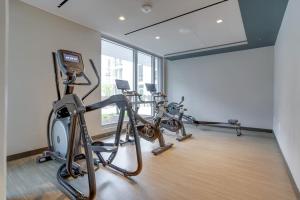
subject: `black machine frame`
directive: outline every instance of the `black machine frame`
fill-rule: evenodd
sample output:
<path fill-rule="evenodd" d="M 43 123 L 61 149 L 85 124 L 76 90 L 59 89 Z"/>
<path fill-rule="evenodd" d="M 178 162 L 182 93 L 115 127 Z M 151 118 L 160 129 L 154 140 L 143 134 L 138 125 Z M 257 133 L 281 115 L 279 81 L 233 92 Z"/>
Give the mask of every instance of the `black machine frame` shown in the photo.
<path fill-rule="evenodd" d="M 74 92 L 74 87 L 79 85 L 84 86 L 90 86 L 91 82 L 84 72 L 82 62 L 82 72 L 74 71 L 63 71 L 58 69 L 58 62 L 62 62 L 60 55 L 65 52 L 73 54 L 78 54 L 75 52 L 64 50 L 59 50 L 52 53 L 53 62 L 55 77 L 55 82 L 57 94 L 57 99 L 53 104 L 53 108 L 49 114 L 47 128 L 48 150 L 40 157 L 36 160 L 40 163 L 52 160 L 56 160 L 62 163 L 57 173 L 57 179 L 66 195 L 73 199 L 93 199 L 96 194 L 96 185 L 95 170 L 99 169 L 99 164 L 109 167 L 125 176 L 136 176 L 142 171 L 142 160 L 139 136 L 138 135 L 134 115 L 132 111 L 132 104 L 128 101 L 127 97 L 121 94 L 112 96 L 105 100 L 86 106 L 83 102 L 87 97 L 99 87 L 100 81 L 99 75 L 93 61 L 90 59 L 90 64 L 94 73 L 97 78 L 97 84 L 93 87 L 80 99 Z M 85 117 L 85 113 L 100 109 L 114 103 L 120 109 L 120 113 L 114 141 L 109 143 L 98 141 L 93 141 L 88 132 Z M 126 110 L 131 126 L 135 144 L 136 158 L 137 165 L 135 169 L 130 171 L 113 164 L 114 159 L 116 156 L 120 145 L 122 128 L 124 120 Z M 66 158 L 54 152 L 53 143 L 51 135 L 51 123 L 52 119 L 60 119 L 66 117 L 70 117 L 70 127 L 68 133 L 69 134 Z M 78 189 L 71 185 L 67 179 L 71 177 L 76 179 L 78 176 L 82 176 L 88 174 L 89 195 L 85 195 Z M 59 76 L 63 79 L 63 72 L 66 78 L 63 83 L 65 86 L 64 94 L 62 96 L 60 91 Z M 86 171 L 82 169 L 76 161 L 85 160 L 86 164 Z M 82 77 L 86 82 L 76 82 L 76 77 Z M 110 154 L 106 160 L 101 153 L 108 153 Z M 96 153 L 98 159 L 93 159 L 93 153 Z M 81 149 L 82 145 L 84 153 L 75 150 Z"/>
<path fill-rule="evenodd" d="M 154 142 L 157 139 L 159 142 L 159 147 L 151 151 L 155 155 L 156 155 L 160 154 L 165 151 L 171 148 L 174 145 L 171 143 L 166 143 L 160 127 L 161 122 L 162 118 L 160 116 L 155 118 L 152 123 L 149 121 L 145 119 L 140 115 L 139 116 L 138 111 L 139 109 L 138 104 L 153 103 L 153 101 L 146 101 L 142 100 L 141 96 L 138 92 L 134 91 L 130 91 L 130 87 L 128 82 L 129 81 L 116 79 L 115 81 L 116 83 L 117 89 L 121 90 L 123 95 L 124 95 L 129 98 L 133 97 L 135 101 L 131 104 L 136 104 L 136 108 L 133 111 L 136 122 L 138 133 L 142 138 L 148 141 Z M 131 127 L 130 124 L 127 128 L 126 133 L 125 139 L 126 140 L 121 143 L 122 145 L 127 143 L 134 142 L 134 139 L 131 139 L 132 133 Z"/>
<path fill-rule="evenodd" d="M 151 83 L 145 83 L 146 88 L 151 94 L 154 100 L 154 108 L 158 116 L 161 111 L 162 113 L 162 118 L 161 122 L 160 127 L 170 131 L 176 133 L 176 140 L 179 141 L 183 141 L 189 138 L 191 138 L 192 134 L 187 134 L 182 119 L 183 119 L 184 111 L 185 110 L 181 104 L 179 108 L 178 106 L 178 111 L 177 115 L 171 115 L 168 111 L 168 105 L 167 95 L 162 92 L 157 92 L 157 90 L 155 84 Z"/>
<path fill-rule="evenodd" d="M 241 123 L 236 119 L 230 119 L 226 122 L 205 121 L 200 121 L 196 119 L 192 116 L 191 115 L 181 114 L 181 116 L 183 123 L 188 124 L 190 124 L 196 126 L 208 126 L 221 127 L 232 128 L 236 131 L 236 135 L 239 136 L 243 135 L 242 134 L 241 127 Z M 179 111 L 183 105 L 184 99 L 184 97 L 183 96 L 181 100 L 179 103 L 175 102 L 170 103 L 168 106 L 168 113 L 170 113 L 172 115 L 180 115 L 180 113 Z"/>

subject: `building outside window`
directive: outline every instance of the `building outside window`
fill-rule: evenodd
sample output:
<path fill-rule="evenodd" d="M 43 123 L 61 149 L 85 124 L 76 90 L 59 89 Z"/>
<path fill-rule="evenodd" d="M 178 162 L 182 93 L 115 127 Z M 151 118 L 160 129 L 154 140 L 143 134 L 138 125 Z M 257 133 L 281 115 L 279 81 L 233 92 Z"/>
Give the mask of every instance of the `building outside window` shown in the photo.
<path fill-rule="evenodd" d="M 135 90 L 142 94 L 145 101 L 149 101 L 152 99 L 150 93 L 146 91 L 145 83 L 155 83 L 158 90 L 160 90 L 162 81 L 161 72 L 162 68 L 161 65 L 162 59 L 127 46 L 122 45 L 104 38 L 101 41 L 102 56 L 101 57 L 101 96 L 102 100 L 116 94 L 122 93 L 117 89 L 115 83 L 115 79 L 128 80 L 131 90 Z M 101 125 L 108 125 L 117 123 L 119 114 L 119 109 L 113 105 L 103 108 L 101 111 Z M 139 114 L 147 117 L 153 115 L 152 104 L 139 104 Z"/>

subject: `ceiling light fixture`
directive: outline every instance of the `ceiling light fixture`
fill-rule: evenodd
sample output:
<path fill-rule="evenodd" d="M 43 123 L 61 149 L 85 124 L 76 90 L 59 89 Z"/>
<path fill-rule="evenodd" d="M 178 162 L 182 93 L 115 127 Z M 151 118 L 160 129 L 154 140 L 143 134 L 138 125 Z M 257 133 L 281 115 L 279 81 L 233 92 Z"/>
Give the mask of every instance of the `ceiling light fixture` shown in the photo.
<path fill-rule="evenodd" d="M 142 5 L 141 9 L 143 13 L 147 14 L 151 12 L 152 10 L 152 5 L 150 3 L 146 3 Z"/>
<path fill-rule="evenodd" d="M 216 22 L 219 24 L 223 22 L 223 20 L 222 19 L 218 19 Z"/>
<path fill-rule="evenodd" d="M 123 21 L 127 19 L 123 16 L 120 16 L 118 19 L 121 21 Z"/>
<path fill-rule="evenodd" d="M 160 38 L 160 36 L 156 36 L 155 39 L 159 40 Z"/>

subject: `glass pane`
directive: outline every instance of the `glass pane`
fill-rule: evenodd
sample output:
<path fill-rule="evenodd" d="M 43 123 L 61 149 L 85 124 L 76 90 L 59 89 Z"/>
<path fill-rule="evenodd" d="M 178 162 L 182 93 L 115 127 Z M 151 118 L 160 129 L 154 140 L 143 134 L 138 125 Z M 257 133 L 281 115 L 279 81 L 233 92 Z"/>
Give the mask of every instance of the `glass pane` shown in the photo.
<path fill-rule="evenodd" d="M 115 79 L 128 80 L 131 88 L 133 87 L 133 50 L 108 41 L 106 40 L 102 40 L 102 49 L 101 64 L 102 62 L 101 69 L 101 94 L 102 100 L 107 98 L 113 95 L 121 93 L 121 91 L 116 89 L 115 83 Z M 112 124 L 118 122 L 119 112 L 118 108 L 113 105 L 102 109 L 102 118 L 101 116 L 102 125 Z"/>
<path fill-rule="evenodd" d="M 151 95 L 147 90 L 145 84 L 146 83 L 152 83 L 152 67 L 151 56 L 140 52 L 138 52 L 137 73 L 137 90 L 142 96 L 143 94 L 143 99 L 146 101 L 151 101 Z M 139 114 L 147 116 L 151 116 L 152 112 L 152 105 L 148 103 L 149 104 L 140 104 L 139 107 Z"/>

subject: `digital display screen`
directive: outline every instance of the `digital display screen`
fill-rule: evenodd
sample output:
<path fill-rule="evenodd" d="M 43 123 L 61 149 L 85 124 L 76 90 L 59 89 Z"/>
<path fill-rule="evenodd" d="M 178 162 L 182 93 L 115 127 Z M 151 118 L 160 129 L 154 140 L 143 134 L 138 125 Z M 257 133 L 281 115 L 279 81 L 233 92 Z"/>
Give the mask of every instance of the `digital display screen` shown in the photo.
<path fill-rule="evenodd" d="M 147 91 L 152 92 L 156 92 L 156 88 L 155 84 L 150 84 L 146 83 L 145 86 L 146 84 Z"/>
<path fill-rule="evenodd" d="M 64 61 L 68 62 L 79 63 L 79 57 L 76 55 L 75 55 L 64 53 L 63 55 Z"/>
<path fill-rule="evenodd" d="M 125 90 L 130 90 L 129 82 L 125 80 L 120 80 L 116 79 L 115 81 L 118 89 Z"/>

